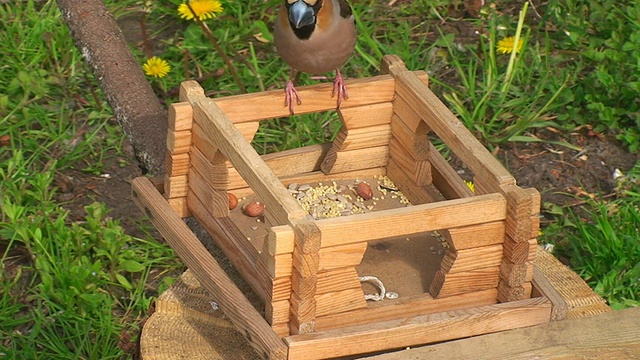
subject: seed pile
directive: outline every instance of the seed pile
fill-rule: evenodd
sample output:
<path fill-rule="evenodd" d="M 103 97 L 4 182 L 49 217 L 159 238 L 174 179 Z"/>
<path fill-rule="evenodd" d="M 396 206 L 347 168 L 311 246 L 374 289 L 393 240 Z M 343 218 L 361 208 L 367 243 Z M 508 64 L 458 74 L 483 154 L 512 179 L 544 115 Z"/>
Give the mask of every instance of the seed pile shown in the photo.
<path fill-rule="evenodd" d="M 386 198 L 397 199 L 399 206 L 407 206 L 411 204 L 391 180 L 385 176 L 379 176 L 374 179 L 377 184 L 373 185 L 363 180 L 356 180 L 351 183 L 332 181 L 329 185 L 321 182 L 316 185 L 292 183 L 288 185 L 288 190 L 305 211 L 309 213 L 309 217 L 315 220 L 369 212 L 374 210 L 378 202 Z"/>

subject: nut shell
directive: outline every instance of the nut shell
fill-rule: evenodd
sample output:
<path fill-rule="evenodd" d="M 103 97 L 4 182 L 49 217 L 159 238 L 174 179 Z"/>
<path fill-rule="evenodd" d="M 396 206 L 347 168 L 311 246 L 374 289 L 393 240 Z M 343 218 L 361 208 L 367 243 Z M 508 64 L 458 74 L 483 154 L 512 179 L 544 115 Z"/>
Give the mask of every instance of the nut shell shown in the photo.
<path fill-rule="evenodd" d="M 258 217 L 263 215 L 264 214 L 265 206 L 263 203 L 259 202 L 252 202 L 243 206 L 243 211 L 245 215 L 252 217 Z"/>
<path fill-rule="evenodd" d="M 367 200 L 371 199 L 373 197 L 373 193 L 371 188 L 370 185 L 364 182 L 359 182 L 361 183 L 358 183 L 356 188 L 356 192 L 362 199 Z"/>
<path fill-rule="evenodd" d="M 232 193 L 228 193 L 229 209 L 229 210 L 233 210 L 238 205 L 238 201 L 237 197 L 233 194 Z"/>

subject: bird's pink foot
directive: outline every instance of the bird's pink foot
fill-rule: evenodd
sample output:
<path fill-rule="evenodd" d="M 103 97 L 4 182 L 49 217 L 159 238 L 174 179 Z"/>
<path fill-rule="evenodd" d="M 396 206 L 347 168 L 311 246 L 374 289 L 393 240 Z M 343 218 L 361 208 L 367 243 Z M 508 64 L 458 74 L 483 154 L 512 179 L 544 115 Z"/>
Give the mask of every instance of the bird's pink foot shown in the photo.
<path fill-rule="evenodd" d="M 347 100 L 349 97 L 347 88 L 342 77 L 341 73 L 338 68 L 336 71 L 336 76 L 333 82 L 333 88 L 332 97 L 337 95 L 337 108 L 340 108 L 341 104 L 343 100 Z"/>
<path fill-rule="evenodd" d="M 289 106 L 290 114 L 294 115 L 294 97 L 296 105 L 301 105 L 302 101 L 299 94 L 295 88 L 294 84 L 292 79 L 287 81 L 285 88 L 285 106 Z"/>

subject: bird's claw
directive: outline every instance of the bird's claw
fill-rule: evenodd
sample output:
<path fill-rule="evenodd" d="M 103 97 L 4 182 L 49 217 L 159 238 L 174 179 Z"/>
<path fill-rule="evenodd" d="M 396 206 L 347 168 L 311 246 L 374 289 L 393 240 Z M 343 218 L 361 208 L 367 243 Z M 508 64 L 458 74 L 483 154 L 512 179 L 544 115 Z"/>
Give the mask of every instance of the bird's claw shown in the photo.
<path fill-rule="evenodd" d="M 301 105 L 302 101 L 300 96 L 295 87 L 292 80 L 290 80 L 286 83 L 285 90 L 285 106 L 289 107 L 290 114 L 293 115 L 294 113 L 294 96 L 295 98 L 295 103 L 297 103 L 297 105 Z"/>
<path fill-rule="evenodd" d="M 336 76 L 333 82 L 333 86 L 332 97 L 337 96 L 337 108 L 340 108 L 341 104 L 343 100 L 347 100 L 349 97 L 347 88 L 345 83 L 339 70 L 336 70 Z"/>

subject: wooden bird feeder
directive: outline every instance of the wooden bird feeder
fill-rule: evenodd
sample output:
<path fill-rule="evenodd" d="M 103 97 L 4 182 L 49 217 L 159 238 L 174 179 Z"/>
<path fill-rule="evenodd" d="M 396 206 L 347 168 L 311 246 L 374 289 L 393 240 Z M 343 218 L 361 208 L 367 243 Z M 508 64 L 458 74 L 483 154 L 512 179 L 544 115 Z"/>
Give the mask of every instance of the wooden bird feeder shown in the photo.
<path fill-rule="evenodd" d="M 333 143 L 306 147 L 261 156 L 249 145 L 261 120 L 289 116 L 281 90 L 211 99 L 194 80 L 181 84 L 180 102 L 170 105 L 166 171 L 162 188 L 143 177 L 133 180 L 134 199 L 236 327 L 264 359 L 317 359 L 352 355 L 420 345 L 544 323 L 552 319 L 552 303 L 534 279 L 534 260 L 539 222 L 540 195 L 535 189 L 521 189 L 512 177 L 428 88 L 426 72 L 408 70 L 396 56 L 386 56 L 382 62 L 383 75 L 348 82 L 350 96 L 338 111 L 343 126 Z M 300 184 L 381 177 L 388 176 L 413 205 L 317 220 L 310 218 L 286 187 L 293 182 Z M 255 308 L 181 219 L 193 215 L 208 232 L 265 306 Z M 304 104 L 295 108 L 301 114 L 335 109 L 330 83 L 299 88 Z M 383 280 L 388 290 L 398 291 L 398 298 L 367 302 L 359 276 L 373 275 Z M 264 217 L 256 219 L 243 215 L 240 207 L 229 211 L 228 192 L 258 200 L 266 205 Z M 473 174 L 474 193 L 431 142 L 438 137 Z M 421 243 L 435 239 L 424 235 L 437 231 L 446 251 L 439 257 Z M 367 264 L 368 253 L 404 253 L 412 260 L 388 259 L 378 254 L 375 264 Z"/>

